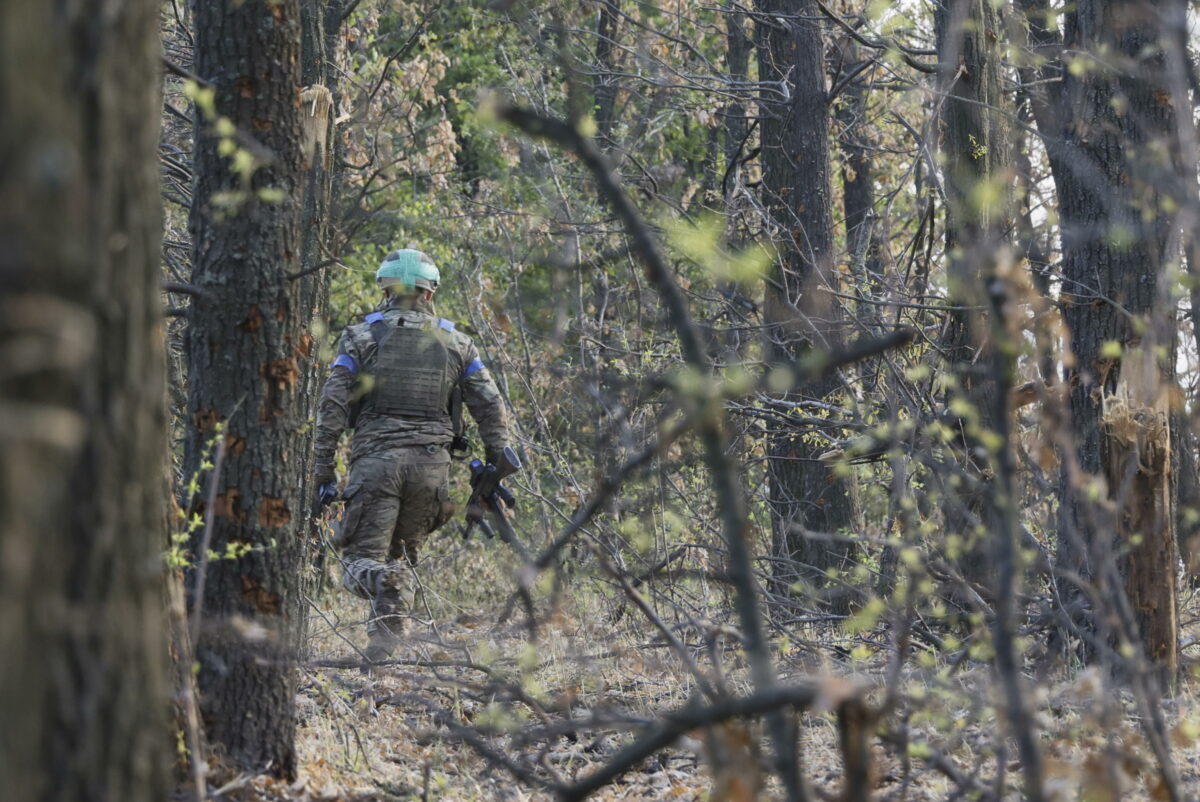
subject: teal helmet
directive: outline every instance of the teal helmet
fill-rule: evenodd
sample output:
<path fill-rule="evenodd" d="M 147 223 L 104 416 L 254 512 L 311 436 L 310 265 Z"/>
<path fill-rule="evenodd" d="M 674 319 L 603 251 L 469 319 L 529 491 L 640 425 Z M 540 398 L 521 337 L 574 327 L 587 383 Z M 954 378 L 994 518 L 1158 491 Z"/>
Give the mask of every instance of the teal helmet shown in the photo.
<path fill-rule="evenodd" d="M 376 280 L 381 288 L 396 288 L 400 290 L 426 289 L 432 291 L 437 289 L 440 278 L 440 271 L 429 256 L 419 250 L 403 249 L 389 253 L 376 271 Z"/>

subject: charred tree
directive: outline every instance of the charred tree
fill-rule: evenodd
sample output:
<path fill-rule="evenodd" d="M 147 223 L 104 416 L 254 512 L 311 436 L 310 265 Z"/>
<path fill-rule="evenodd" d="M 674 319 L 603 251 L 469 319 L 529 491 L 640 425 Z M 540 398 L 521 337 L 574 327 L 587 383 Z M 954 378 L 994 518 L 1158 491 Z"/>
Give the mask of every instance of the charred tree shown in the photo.
<path fill-rule="evenodd" d="M 17 0 L 0 5 L 0 243 L 0 459 L 0 523 L 4 556 L 0 563 L 0 686 L 0 767 L 6 800 L 160 800 L 169 796 L 168 701 L 161 553 L 167 540 L 165 371 L 159 249 L 162 214 L 156 165 L 159 128 L 159 71 L 158 4 L 144 0 L 114 4 L 86 1 L 70 4 Z"/>
<path fill-rule="evenodd" d="M 301 293 L 288 275 L 298 272 L 304 245 L 300 225 L 305 186 L 300 111 L 301 8 L 297 0 L 250 0 L 195 4 L 195 71 L 213 85 L 212 103 L 197 112 L 194 201 L 189 222 L 193 241 L 193 283 L 207 294 L 192 306 L 188 336 L 190 429 L 185 454 L 185 472 L 213 495 L 210 507 L 203 491 L 191 505 L 212 523 L 196 535 L 188 581 L 195 632 L 202 708 L 208 737 L 238 769 L 292 777 L 295 772 L 293 693 L 302 543 L 297 528 L 304 517 L 300 472 L 304 450 L 302 380 L 314 355 Z M 207 453 L 212 443 L 221 453 L 220 470 L 205 470 Z"/>
<path fill-rule="evenodd" d="M 762 193 L 777 254 L 767 285 L 765 307 L 769 358 L 774 362 L 792 362 L 814 347 L 837 348 L 842 337 L 841 307 L 828 290 L 836 289 L 829 148 L 829 107 L 824 68 L 821 11 L 811 0 L 796 3 L 766 0 L 758 3 L 757 40 L 760 83 Z M 818 587 L 826 584 L 827 571 L 846 568 L 855 551 L 848 540 L 838 539 L 853 531 L 855 520 L 855 484 L 848 478 L 836 475 L 830 466 L 817 458 L 828 448 L 811 429 L 790 425 L 778 425 L 769 435 L 769 491 L 773 515 L 773 552 L 777 559 L 776 577 L 786 587 L 796 580 Z M 835 375 L 815 381 L 786 397 L 788 402 L 829 399 L 841 388 Z M 849 601 L 844 584 L 825 588 L 837 608 Z"/>

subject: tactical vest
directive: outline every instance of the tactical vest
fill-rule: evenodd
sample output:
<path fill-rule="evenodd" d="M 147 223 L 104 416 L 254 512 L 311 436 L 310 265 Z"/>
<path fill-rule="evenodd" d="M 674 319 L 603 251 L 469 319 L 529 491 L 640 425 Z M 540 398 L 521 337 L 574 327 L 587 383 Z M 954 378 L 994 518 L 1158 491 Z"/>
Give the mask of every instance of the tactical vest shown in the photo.
<path fill-rule="evenodd" d="M 456 382 L 451 369 L 451 356 L 445 344 L 430 325 L 414 325 L 402 318 L 394 325 L 383 320 L 372 321 L 371 330 L 377 345 L 374 356 L 364 368 L 374 378 L 374 384 L 364 401 L 364 410 L 377 414 L 424 420 L 439 420 L 451 424 L 450 397 Z"/>

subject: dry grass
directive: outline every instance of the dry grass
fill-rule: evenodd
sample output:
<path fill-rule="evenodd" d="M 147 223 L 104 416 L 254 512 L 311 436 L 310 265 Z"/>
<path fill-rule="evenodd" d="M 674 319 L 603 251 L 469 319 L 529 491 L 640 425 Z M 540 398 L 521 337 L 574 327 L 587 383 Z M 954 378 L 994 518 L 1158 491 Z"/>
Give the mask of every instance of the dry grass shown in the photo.
<path fill-rule="evenodd" d="M 460 739 L 456 726 L 479 731 L 482 743 L 539 776 L 569 781 L 593 771 L 636 734 L 635 721 L 687 704 L 697 685 L 634 610 L 623 607 L 593 578 L 571 584 L 551 613 L 551 588 L 539 587 L 540 624 L 536 644 L 531 643 L 519 605 L 508 622 L 498 623 L 517 566 L 505 547 L 445 539 L 434 546 L 418 574 L 424 592 L 395 663 L 366 673 L 355 667 L 316 666 L 312 663 L 357 660 L 354 644 L 363 645 L 366 604 L 334 588 L 322 596 L 309 624 L 310 665 L 302 671 L 299 742 L 302 778 L 288 796 L 312 799 L 379 799 L 504 800 L 549 799 L 550 795 L 521 783 Z M 890 722 L 906 722 L 908 750 L 873 745 L 875 799 L 953 799 L 960 786 L 946 775 L 945 765 L 983 790 L 994 787 L 1003 715 L 986 656 L 940 655 L 918 649 L 902 677 L 903 701 Z M 1134 701 L 1120 694 L 1095 670 L 1067 676 L 1042 678 L 1035 693 L 1049 791 L 1055 800 L 1162 799 Z M 777 789 L 761 779 L 770 772 L 758 724 L 735 723 L 686 737 L 593 798 L 701 800 L 775 798 Z M 868 645 L 853 657 L 817 660 L 797 649 L 780 663 L 788 674 L 856 679 L 876 688 L 871 697 L 878 702 L 888 667 L 887 630 L 882 626 L 857 638 L 815 629 L 806 634 Z M 804 770 L 822 798 L 837 798 L 842 780 L 836 716 L 826 708 L 804 716 Z M 1190 788 L 1199 787 L 1195 685 L 1187 683 L 1178 697 L 1165 703 L 1181 775 Z M 536 728 L 605 715 L 624 721 L 579 730 L 578 737 L 526 738 Z M 735 692 L 748 691 L 738 653 L 726 648 L 721 654 L 727 682 Z M 1008 799 L 1020 799 L 1015 748 L 999 749 L 1008 777 Z M 844 687 L 843 679 L 830 680 L 831 695 Z M 723 755 L 720 770 L 711 769 L 713 755 Z"/>

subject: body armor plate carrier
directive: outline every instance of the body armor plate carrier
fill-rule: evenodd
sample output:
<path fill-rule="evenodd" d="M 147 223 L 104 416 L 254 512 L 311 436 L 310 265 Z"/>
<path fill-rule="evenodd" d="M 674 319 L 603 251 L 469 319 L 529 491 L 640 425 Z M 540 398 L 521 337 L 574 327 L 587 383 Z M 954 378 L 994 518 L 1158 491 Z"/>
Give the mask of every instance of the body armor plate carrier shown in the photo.
<path fill-rule="evenodd" d="M 393 326 L 381 322 L 373 324 L 371 328 L 387 326 L 376 338 L 378 344 L 374 364 L 368 369 L 376 381 L 367 398 L 365 408 L 377 414 L 429 420 L 440 419 L 450 423 L 449 401 L 452 388 L 450 379 L 450 355 L 444 343 L 429 327 L 407 326 L 401 320 L 399 325 Z"/>

